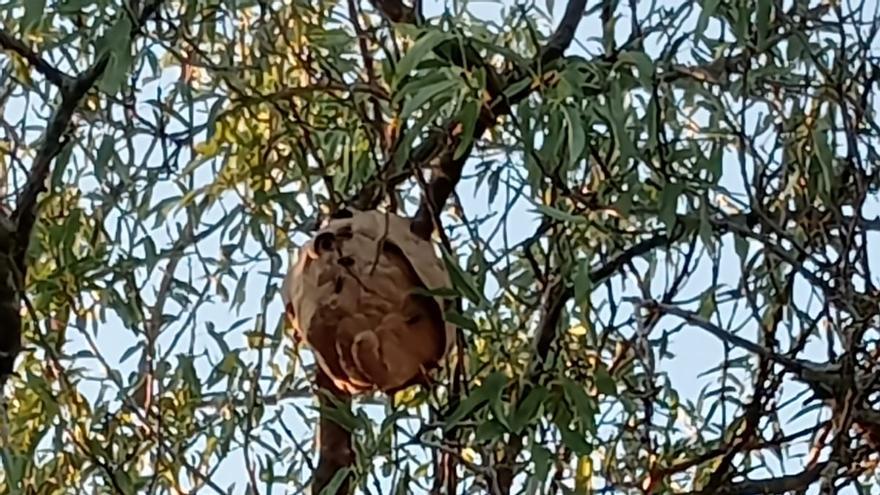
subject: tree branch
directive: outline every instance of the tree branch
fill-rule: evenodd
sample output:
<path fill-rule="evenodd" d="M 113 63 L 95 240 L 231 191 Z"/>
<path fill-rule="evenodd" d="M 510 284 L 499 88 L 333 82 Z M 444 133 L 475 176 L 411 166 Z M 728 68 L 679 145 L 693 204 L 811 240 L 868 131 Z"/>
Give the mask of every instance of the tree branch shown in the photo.
<path fill-rule="evenodd" d="M 586 6 L 586 0 L 572 0 L 568 2 L 562 19 L 556 30 L 542 49 L 540 50 L 538 59 L 542 65 L 553 61 L 561 57 L 573 41 L 574 35 L 581 19 L 584 14 Z"/>
<path fill-rule="evenodd" d="M 529 378 L 521 396 L 526 397 L 533 384 L 537 384 L 544 369 L 545 362 L 556 336 L 563 310 L 567 301 L 574 296 L 574 288 L 561 280 L 549 290 L 547 299 L 544 305 L 545 312 L 535 337 L 535 353 Z M 591 269 L 589 278 L 592 284 L 599 284 L 635 259 L 659 247 L 667 245 L 671 241 L 662 235 L 656 235 L 630 247 L 606 263 Z M 514 435 L 510 439 L 505 450 L 505 462 L 498 468 L 498 479 L 502 494 L 509 494 L 516 472 L 514 463 L 522 449 L 522 436 Z"/>
<path fill-rule="evenodd" d="M 758 344 L 728 332 L 710 322 L 696 314 L 679 308 L 675 306 L 653 301 L 646 301 L 642 304 L 646 309 L 657 311 L 663 314 L 667 314 L 676 316 L 691 324 L 703 329 L 723 342 L 746 350 L 761 357 L 769 359 L 774 359 L 774 353 Z"/>
<path fill-rule="evenodd" d="M 41 74 L 50 82 L 59 88 L 63 88 L 69 85 L 73 78 L 59 70 L 41 57 L 35 52 L 19 40 L 12 37 L 9 33 L 0 28 L 0 47 L 13 52 L 25 59 L 31 66 Z"/>
<path fill-rule="evenodd" d="M 668 245 L 671 241 L 662 235 L 656 235 L 632 246 L 607 262 L 591 269 L 589 277 L 592 284 L 598 284 L 617 272 L 625 265 L 657 248 Z M 550 299 L 548 314 L 555 318 L 544 318 L 536 337 L 536 356 L 541 361 L 545 360 L 555 335 L 559 316 L 566 302 L 574 296 L 574 286 L 565 285 L 554 298 Z"/>
<path fill-rule="evenodd" d="M 54 84 L 58 86 L 61 98 L 50 119 L 11 217 L 3 216 L 1 230 L 8 230 L 8 238 L 3 240 L 3 259 L 0 263 L 0 278 L 4 285 L 0 290 L 0 307 L 2 322 L 0 329 L 0 386 L 12 374 L 16 357 L 21 349 L 21 338 L 20 317 L 10 314 L 10 310 L 20 306 L 27 274 L 26 254 L 33 228 L 37 220 L 39 195 L 46 190 L 45 182 L 50 173 L 53 160 L 61 151 L 66 143 L 65 134 L 75 111 L 82 99 L 104 72 L 110 60 L 110 54 L 103 55 L 85 72 L 74 78 L 59 71 L 22 43 L 0 29 L 0 46 L 18 54 Z M 144 6 L 137 19 L 135 30 L 140 30 L 144 23 L 155 14 L 163 0 L 153 0 Z"/>
<path fill-rule="evenodd" d="M 701 328 L 727 344 L 744 349 L 766 359 L 781 365 L 788 371 L 792 373 L 801 381 L 810 386 L 819 399 L 829 399 L 835 397 L 835 390 L 841 386 L 841 371 L 839 365 L 835 363 L 831 363 L 824 366 L 816 363 L 784 356 L 774 352 L 760 345 L 726 331 L 694 313 L 669 305 L 651 301 L 644 304 L 647 307 L 668 314 L 676 316 L 695 326 Z"/>
<path fill-rule="evenodd" d="M 414 9 L 406 5 L 400 0 L 370 0 L 371 4 L 386 17 L 389 21 L 397 23 L 409 23 L 413 24 L 417 22 L 416 13 Z"/>
<path fill-rule="evenodd" d="M 454 122 L 447 127 L 446 140 L 434 140 L 430 145 L 433 149 L 429 150 L 416 150 L 414 155 L 431 156 L 438 156 L 437 164 L 432 170 L 432 176 L 422 196 L 419 208 L 414 218 L 412 231 L 423 238 L 429 238 L 434 229 L 435 225 L 439 225 L 439 213 L 460 180 L 464 165 L 472 150 L 477 139 L 489 128 L 496 124 L 498 117 L 511 112 L 511 106 L 525 98 L 531 90 L 531 85 L 513 96 L 504 96 L 504 89 L 530 75 L 516 71 L 506 78 L 506 83 L 497 94 L 489 94 L 491 103 L 482 107 L 477 122 L 471 135 L 467 136 L 469 144 L 464 153 L 455 159 L 455 151 L 463 139 L 460 122 Z M 569 0 L 563 18 L 545 46 L 541 48 L 532 65 L 532 70 L 542 73 L 545 65 L 560 58 L 571 43 L 577 26 L 586 6 L 586 0 Z M 425 164 L 417 163 L 412 166 L 418 171 Z"/>
<path fill-rule="evenodd" d="M 75 110 L 82 98 L 104 71 L 109 61 L 109 56 L 105 55 L 81 76 L 61 87 L 62 101 L 53 113 L 25 184 L 17 202 L 13 217 L 17 224 L 17 235 L 21 248 L 19 256 L 23 256 L 37 213 L 37 202 L 39 194 L 46 190 L 45 181 L 49 174 L 52 162 L 65 145 L 64 135 Z M 18 259 L 19 263 L 23 263 L 23 259 Z"/>
<path fill-rule="evenodd" d="M 0 275 L 3 281 L 0 290 L 0 306 L 3 312 L 3 321 L 0 330 L 0 386 L 13 372 L 16 358 L 21 349 L 21 319 L 16 313 L 20 306 L 27 274 L 26 254 L 32 230 L 36 220 L 39 194 L 45 190 L 45 182 L 50 170 L 52 161 L 64 146 L 64 133 L 80 100 L 107 66 L 106 56 L 79 78 L 70 81 L 64 80 L 60 89 L 62 100 L 53 113 L 30 171 L 11 218 L 3 214 L 4 238 L 2 255 L 4 259 L 0 266 Z"/>
<path fill-rule="evenodd" d="M 317 367 L 316 382 L 321 410 L 319 421 L 317 442 L 319 453 L 319 460 L 312 483 L 312 493 L 319 494 L 334 480 L 339 472 L 352 466 L 355 461 L 355 455 L 352 443 L 352 433 L 333 420 L 325 411 L 330 408 L 338 407 L 344 410 L 350 411 L 351 405 L 351 398 L 338 389 L 320 367 Z M 342 495 L 351 493 L 351 477 L 347 476 L 333 495 Z"/>
<path fill-rule="evenodd" d="M 683 78 L 689 78 L 713 84 L 727 84 L 728 77 L 733 74 L 741 74 L 749 61 L 755 58 L 791 37 L 797 30 L 785 30 L 779 33 L 771 35 L 766 44 L 764 51 L 746 50 L 731 56 L 718 58 L 708 63 L 696 66 L 674 65 L 662 78 L 667 82 L 674 82 Z M 768 31 L 773 33 L 789 24 L 796 15 L 800 19 L 795 23 L 800 27 L 805 27 L 809 21 L 817 22 L 832 9 L 830 4 L 822 4 L 800 13 L 798 11 L 800 7 L 795 2 L 788 12 L 778 18 L 770 27 Z"/>
<path fill-rule="evenodd" d="M 688 493 L 687 495 L 758 495 L 762 494 L 795 492 L 805 489 L 818 480 L 828 463 L 827 461 L 818 464 L 798 474 L 781 476 L 774 478 L 758 480 L 747 480 L 723 486 L 707 491 L 697 491 Z"/>

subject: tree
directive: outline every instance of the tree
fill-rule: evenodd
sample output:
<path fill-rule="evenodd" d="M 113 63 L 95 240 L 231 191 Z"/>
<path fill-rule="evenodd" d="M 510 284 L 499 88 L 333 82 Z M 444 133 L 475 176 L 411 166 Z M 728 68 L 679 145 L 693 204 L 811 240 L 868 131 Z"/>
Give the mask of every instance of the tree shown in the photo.
<path fill-rule="evenodd" d="M 30 0 L 0 4 L 0 158 L 4 200 L 0 223 L 0 373 L 5 377 L 2 435 L 4 493 L 304 493 L 311 486 L 333 493 L 804 493 L 866 493 L 877 489 L 880 426 L 878 254 L 878 104 L 880 7 L 869 2 L 748 1 L 722 2 L 478 2 L 163 0 Z M 311 353 L 288 335 L 279 290 L 292 254 L 327 216 L 343 207 L 378 208 L 411 216 L 416 233 L 434 239 L 450 270 L 455 307 L 444 316 L 458 327 L 457 345 L 434 385 L 351 400 L 326 394 Z"/>

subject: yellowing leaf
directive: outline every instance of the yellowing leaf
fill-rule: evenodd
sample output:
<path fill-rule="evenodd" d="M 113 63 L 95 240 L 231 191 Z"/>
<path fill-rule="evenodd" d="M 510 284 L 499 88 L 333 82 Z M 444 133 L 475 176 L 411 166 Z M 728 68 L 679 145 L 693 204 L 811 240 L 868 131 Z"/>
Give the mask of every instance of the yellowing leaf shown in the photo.
<path fill-rule="evenodd" d="M 587 334 L 587 330 L 585 326 L 581 325 L 578 325 L 571 327 L 568 332 L 572 335 L 575 336 L 583 336 Z"/>
<path fill-rule="evenodd" d="M 585 455 L 578 458 L 577 468 L 575 476 L 575 489 L 574 493 L 584 495 L 591 493 L 592 463 L 590 457 Z"/>
<path fill-rule="evenodd" d="M 207 157 L 215 156 L 219 148 L 215 140 L 204 142 L 198 144 L 194 146 L 194 150 L 200 155 Z"/>

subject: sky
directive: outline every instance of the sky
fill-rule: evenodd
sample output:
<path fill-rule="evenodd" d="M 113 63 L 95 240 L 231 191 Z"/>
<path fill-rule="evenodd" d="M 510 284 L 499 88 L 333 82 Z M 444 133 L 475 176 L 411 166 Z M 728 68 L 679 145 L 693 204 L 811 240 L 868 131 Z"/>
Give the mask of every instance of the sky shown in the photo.
<path fill-rule="evenodd" d="M 677 358 L 662 361 L 658 371 L 665 373 L 682 398 L 694 400 L 705 386 L 713 384 L 716 377 L 699 377 L 701 373 L 721 363 L 723 348 L 719 341 L 695 328 L 686 327 L 674 337 L 670 351 Z M 280 285 L 277 275 L 266 275 L 270 270 L 267 261 L 248 264 L 244 269 L 250 274 L 247 284 L 248 297 L 238 314 L 230 312 L 228 305 L 218 301 L 202 306 L 191 324 L 197 353 L 204 351 L 218 359 L 222 354 L 207 333 L 207 322 L 213 322 L 220 331 L 236 319 L 261 314 L 260 296 L 265 290 L 267 279 Z M 108 312 L 109 320 L 100 325 L 96 335 L 102 351 L 110 363 L 118 363 L 123 354 L 132 344 L 133 334 Z M 234 493 L 244 493 L 247 478 L 240 450 L 229 456 L 212 480 L 224 487 L 235 485 Z M 515 221 L 509 224 L 509 242 L 513 244 L 532 233 L 539 220 L 531 205 L 519 201 L 513 208 Z M 287 427 L 304 439 L 310 435 L 305 421 L 296 409 L 308 406 L 309 400 L 289 401 L 280 407 Z M 462 183 L 458 191 L 470 217 L 480 216 L 490 209 L 472 181 Z M 592 15 L 583 19 L 576 36 L 576 43 L 568 53 L 584 53 L 585 41 L 602 33 L 597 15 Z M 468 10 L 478 19 L 497 19 L 499 9 L 511 6 L 510 0 L 499 2 L 472 2 Z M 743 190 L 737 164 L 726 160 L 723 184 L 734 194 Z M 166 69 L 162 78 L 144 86 L 140 93 L 145 99 L 153 96 L 158 88 L 167 86 L 178 77 L 176 69 Z M 711 268 L 705 263 L 688 286 L 692 292 L 710 284 Z M 271 330 L 282 313 L 279 297 L 268 306 L 267 327 Z M 731 242 L 721 245 L 723 266 L 739 266 Z M 222 206 L 233 208 L 238 200 L 234 195 L 227 195 L 205 221 L 222 216 Z M 444 1 L 425 0 L 424 5 L 426 16 L 440 15 L 446 5 Z M 212 236 L 201 243 L 200 249 L 213 257 L 219 252 L 218 236 Z M 86 345 L 84 338 L 72 329 L 68 333 L 72 340 L 68 348 L 71 355 Z M 36 110 L 24 106 L 21 101 L 12 101 L 7 108 L 7 121 L 14 121 L 8 116 Z M 154 231 L 153 238 L 158 245 L 173 242 L 175 233 L 164 232 L 164 226 Z M 823 358 L 824 345 L 817 341 L 809 345 L 807 355 L 819 360 Z M 735 288 L 739 275 L 738 270 L 722 273 L 721 283 Z M 290 362 L 282 356 L 265 353 L 266 365 L 273 363 L 284 369 Z M 815 422 L 815 415 L 806 415 L 786 428 L 793 431 Z M 244 334 L 238 331 L 231 333 L 227 339 L 231 346 L 246 346 Z M 204 166 L 197 171 L 201 184 L 209 181 L 213 174 L 210 167 Z M 801 461 L 790 455 L 784 467 L 791 472 L 797 471 Z M 864 215 L 869 218 L 880 215 L 880 206 L 875 199 Z M 156 190 L 155 200 L 177 192 L 167 185 Z M 85 383 L 82 390 L 93 397 L 98 394 L 98 385 Z M 564 7 L 564 2 L 558 0 L 553 8 L 555 25 Z M 165 332 L 160 345 L 163 350 L 171 346 L 172 332 Z M 880 249 L 873 249 L 871 265 L 880 268 Z M 130 359 L 119 365 L 123 370 L 133 371 L 137 359 Z M 100 187 L 92 178 L 82 178 L 82 188 Z M 794 296 L 803 303 L 809 296 L 802 285 Z M 755 340 L 755 328 L 753 324 L 742 332 L 742 336 Z M 380 417 L 383 412 L 381 406 L 368 406 L 371 416 Z M 93 367 L 97 375 L 104 374 L 95 361 L 76 363 Z M 163 275 L 158 268 L 150 274 L 138 273 L 157 281 Z M 245 254 L 259 255 L 259 246 L 245 246 Z M 672 328 L 677 322 L 669 318 L 657 331 Z M 191 268 L 196 276 L 200 269 L 194 264 L 182 267 L 180 274 Z M 268 432 L 256 428 L 255 433 L 266 439 L 271 438 Z M 492 230 L 495 225 L 491 223 L 482 227 L 484 234 Z M 302 235 L 291 235 L 295 242 L 301 243 L 304 239 Z M 278 487 L 271 493 L 286 493 L 285 487 Z M 620 25 L 622 33 L 629 22 L 626 18 Z M 642 13 L 649 8 L 644 2 L 639 2 Z M 660 276 L 656 282 L 659 288 L 665 281 Z M 137 146 L 137 152 L 142 154 L 146 147 Z M 231 292 L 234 286 L 227 280 L 226 286 Z M 633 280 L 628 280 L 630 290 L 635 287 Z M 180 220 L 183 216 L 178 212 L 173 218 Z M 255 359 L 256 353 L 252 351 L 247 356 Z M 871 240 L 875 245 L 879 240 L 876 235 Z M 795 388 L 787 389 L 788 393 L 797 393 Z M 788 409 L 789 417 L 797 411 Z M 756 115 L 749 115 L 750 120 L 758 119 Z M 267 408 L 266 418 L 273 413 Z M 657 48 L 648 46 L 649 53 Z M 176 310 L 173 304 L 168 311 Z M 107 223 L 113 225 L 112 217 Z M 780 474 L 778 467 L 774 474 Z"/>

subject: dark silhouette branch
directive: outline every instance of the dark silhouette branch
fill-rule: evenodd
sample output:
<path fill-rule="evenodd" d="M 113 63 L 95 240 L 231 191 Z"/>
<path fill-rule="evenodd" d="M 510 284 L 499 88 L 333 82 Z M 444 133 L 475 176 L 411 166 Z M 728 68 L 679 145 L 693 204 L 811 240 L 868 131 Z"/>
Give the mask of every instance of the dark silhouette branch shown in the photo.
<path fill-rule="evenodd" d="M 15 39 L 4 31 L 0 31 L 0 46 L 21 56 L 36 70 L 58 87 L 61 100 L 54 110 L 16 203 L 16 208 L 10 217 L 0 213 L 3 217 L 0 223 L 0 257 L 0 279 L 5 281 L 0 289 L 0 368 L 0 386 L 13 372 L 15 360 L 21 349 L 21 318 L 18 312 L 22 299 L 27 273 L 26 253 L 38 214 L 39 195 L 46 190 L 46 181 L 50 174 L 53 162 L 67 143 L 66 133 L 74 114 L 82 99 L 92 88 L 103 74 L 110 60 L 110 54 L 104 54 L 89 68 L 77 77 L 69 76 L 50 64 L 20 41 Z M 135 23 L 134 32 L 139 31 L 143 26 L 158 10 L 162 0 L 153 0 L 144 6 Z"/>
<path fill-rule="evenodd" d="M 18 314 L 28 269 L 25 257 L 38 212 L 38 197 L 46 189 L 45 182 L 50 172 L 52 162 L 65 145 L 65 133 L 75 110 L 82 98 L 106 68 L 108 58 L 104 57 L 81 76 L 72 80 L 59 78 L 61 101 L 54 111 L 32 165 L 12 216 L 3 218 L 4 227 L 2 249 L 3 260 L 0 264 L 0 275 L 4 281 L 0 294 L 0 305 L 2 309 L 0 333 L 0 386 L 13 372 L 16 358 L 22 347 L 21 336 L 21 318 Z M 47 71 L 47 74 L 61 74 L 57 71 Z"/>
<path fill-rule="evenodd" d="M 668 304 L 649 301 L 644 303 L 644 307 L 666 314 L 677 316 L 685 321 L 706 331 L 727 344 L 744 349 L 763 358 L 773 361 L 796 373 L 800 376 L 806 373 L 811 375 L 820 373 L 837 374 L 835 370 L 822 371 L 820 364 L 795 359 L 778 354 L 760 345 L 731 333 L 723 329 L 694 313 Z"/>
<path fill-rule="evenodd" d="M 425 238 L 429 238 L 435 227 L 439 225 L 439 213 L 460 180 L 463 168 L 477 140 L 489 128 L 495 125 L 498 118 L 509 113 L 512 106 L 526 97 L 532 89 L 530 85 L 512 96 L 505 96 L 503 91 L 489 95 L 491 103 L 484 105 L 481 109 L 476 124 L 470 136 L 462 136 L 462 122 L 454 122 L 448 126 L 444 138 L 426 142 L 426 146 L 431 146 L 432 151 L 415 149 L 415 155 L 436 157 L 432 168 L 432 176 L 423 193 L 419 208 L 413 220 L 413 232 Z M 528 72 L 513 71 L 506 79 L 505 87 L 508 87 L 533 73 L 542 73 L 545 66 L 561 57 L 572 42 L 576 28 L 583 15 L 587 0 L 570 0 L 566 7 L 565 14 L 546 45 L 540 49 Z M 456 158 L 455 151 L 465 137 L 468 141 L 467 149 Z M 416 171 L 429 164 L 413 163 L 412 167 Z"/>
<path fill-rule="evenodd" d="M 59 70 L 44 59 L 21 41 L 13 37 L 3 29 L 0 29 L 0 47 L 15 53 L 23 58 L 29 65 L 46 78 L 50 82 L 59 88 L 63 88 L 70 85 L 73 78 Z"/>
<path fill-rule="evenodd" d="M 321 409 L 318 428 L 318 439 L 319 461 L 315 471 L 312 483 L 312 493 L 319 494 L 332 482 L 339 472 L 352 466 L 356 460 L 352 444 L 352 433 L 332 419 L 331 415 L 327 414 L 327 409 L 338 408 L 346 412 L 350 411 L 351 405 L 351 398 L 335 387 L 332 380 L 317 366 L 316 377 L 316 383 L 319 402 Z M 351 493 L 351 477 L 349 474 L 335 492 L 340 495 Z"/>
<path fill-rule="evenodd" d="M 538 59 L 541 64 L 547 64 L 563 56 L 565 52 L 571 44 L 580 21 L 584 14 L 586 6 L 586 0 L 570 0 L 567 5 L 563 17 L 556 29 L 547 42 L 541 49 L 539 53 Z"/>
<path fill-rule="evenodd" d="M 758 495 L 774 493 L 785 493 L 803 491 L 819 479 L 829 462 L 822 462 L 800 473 L 761 480 L 748 480 L 732 483 L 707 491 L 697 491 L 688 493 L 687 495 Z"/>
<path fill-rule="evenodd" d="M 371 2 L 378 11 L 391 22 L 400 23 L 416 23 L 417 19 L 415 9 L 406 5 L 400 0 L 371 0 Z"/>
<path fill-rule="evenodd" d="M 65 133 L 75 110 L 83 97 L 103 73 L 109 61 L 109 55 L 105 55 L 80 77 L 61 87 L 62 100 L 53 114 L 43 137 L 43 142 L 38 151 L 22 191 L 17 202 L 13 218 L 17 222 L 18 240 L 25 248 L 37 215 L 38 196 L 46 190 L 45 181 L 49 174 L 52 162 L 66 144 Z"/>

